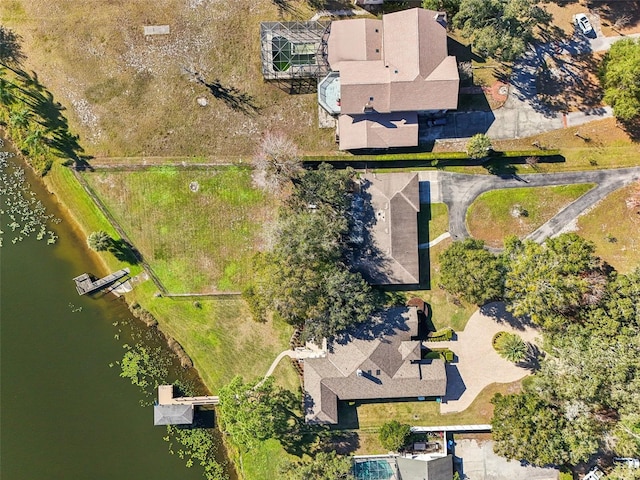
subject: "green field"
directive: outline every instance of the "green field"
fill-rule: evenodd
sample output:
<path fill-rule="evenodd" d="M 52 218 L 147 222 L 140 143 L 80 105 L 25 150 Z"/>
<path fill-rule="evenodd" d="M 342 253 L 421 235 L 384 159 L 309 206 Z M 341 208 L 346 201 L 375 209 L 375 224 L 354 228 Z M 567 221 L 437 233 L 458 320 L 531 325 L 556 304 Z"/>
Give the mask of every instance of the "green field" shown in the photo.
<path fill-rule="evenodd" d="M 133 172 L 113 172 L 103 171 L 84 174 L 84 177 L 151 266 L 170 293 L 201 293 L 239 291 L 252 275 L 252 258 L 260 241 L 262 228 L 273 213 L 273 201 L 251 185 L 251 175 L 248 169 L 235 167 L 201 170 L 186 170 L 168 166 Z"/>
<path fill-rule="evenodd" d="M 420 249 L 420 265 L 423 290 L 405 292 L 407 299 L 416 296 L 421 298 L 429 304 L 431 312 L 429 318 L 434 330 L 449 327 L 458 331 L 463 330 L 466 323 L 476 307 L 457 300 L 443 289 L 439 288 L 440 268 L 438 255 L 451 244 L 451 239 L 447 239 L 430 248 Z M 418 240 L 420 244 L 428 243 L 447 231 L 449 226 L 448 208 L 445 204 L 435 203 L 433 204 L 422 204 L 420 213 L 418 217 Z"/>
<path fill-rule="evenodd" d="M 515 235 L 521 238 L 534 231 L 554 216 L 561 210 L 592 188 L 594 184 L 580 184 L 567 186 L 522 188 L 494 190 L 482 194 L 473 202 L 468 211 L 466 219 L 468 230 L 472 237 L 483 240 L 491 247 L 501 247 L 506 236 Z M 519 216 L 514 216 L 514 210 L 518 209 L 522 212 Z"/>
<path fill-rule="evenodd" d="M 613 192 L 577 221 L 578 234 L 596 244 L 596 254 L 621 273 L 628 273 L 636 268 L 640 267 L 640 240 L 637 233 L 640 228 L 640 216 L 637 208 L 633 209 L 628 208 L 625 201 L 638 186 L 638 183 Z"/>

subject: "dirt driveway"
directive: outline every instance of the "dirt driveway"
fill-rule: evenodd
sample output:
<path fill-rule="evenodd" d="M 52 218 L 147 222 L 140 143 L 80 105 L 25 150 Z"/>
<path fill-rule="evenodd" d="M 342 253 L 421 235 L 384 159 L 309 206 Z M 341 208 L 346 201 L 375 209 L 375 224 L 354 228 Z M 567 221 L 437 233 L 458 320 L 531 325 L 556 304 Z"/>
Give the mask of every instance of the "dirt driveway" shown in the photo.
<path fill-rule="evenodd" d="M 559 476 L 558 470 L 549 468 L 542 468 L 522 465 L 516 461 L 509 461 L 493 453 L 493 441 L 481 441 L 464 439 L 455 441 L 454 451 L 456 460 L 460 459 L 461 463 L 456 461 L 456 467 L 461 474 L 461 479 L 468 480 L 557 480 Z"/>

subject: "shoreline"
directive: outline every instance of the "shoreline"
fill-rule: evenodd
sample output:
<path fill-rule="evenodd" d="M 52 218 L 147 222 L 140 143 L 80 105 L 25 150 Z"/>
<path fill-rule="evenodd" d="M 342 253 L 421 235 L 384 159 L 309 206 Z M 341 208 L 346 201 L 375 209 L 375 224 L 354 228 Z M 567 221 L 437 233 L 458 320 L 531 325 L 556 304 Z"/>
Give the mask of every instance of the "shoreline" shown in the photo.
<path fill-rule="evenodd" d="M 90 233 L 85 223 L 75 215 L 72 206 L 72 199 L 60 194 L 55 188 L 50 176 L 55 168 L 70 168 L 57 163 L 44 177 L 38 174 L 25 155 L 17 149 L 15 144 L 5 128 L 0 124 L 0 140 L 4 141 L 3 149 L 9 152 L 17 159 L 19 164 L 25 171 L 27 181 L 32 188 L 47 196 L 55 204 L 56 216 L 62 220 L 64 227 L 76 243 L 82 246 L 87 263 L 101 275 L 106 275 L 111 269 L 106 260 L 98 253 L 89 248 L 86 242 L 86 237 Z M 202 387 L 206 394 L 212 394 L 190 357 L 179 342 L 163 330 L 161 323 L 155 317 L 136 301 L 131 301 L 125 294 L 119 297 L 131 315 L 133 321 L 138 322 L 142 328 L 154 328 L 162 337 L 166 347 L 177 355 L 183 369 L 190 370 L 196 382 Z M 221 443 L 221 461 L 228 463 L 226 468 L 230 480 L 236 480 L 241 479 L 239 465 L 234 461 L 237 457 L 235 446 L 228 443 L 222 431 L 220 431 L 216 421 L 215 428 L 218 432 Z"/>

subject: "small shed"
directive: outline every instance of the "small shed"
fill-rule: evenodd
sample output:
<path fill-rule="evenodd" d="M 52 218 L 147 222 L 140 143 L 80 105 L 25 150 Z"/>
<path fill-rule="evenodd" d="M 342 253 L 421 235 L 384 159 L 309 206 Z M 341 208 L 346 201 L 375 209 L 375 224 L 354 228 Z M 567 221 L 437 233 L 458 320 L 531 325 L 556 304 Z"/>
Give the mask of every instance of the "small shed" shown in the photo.
<path fill-rule="evenodd" d="M 166 405 L 154 405 L 154 425 L 184 425 L 193 423 L 194 412 L 194 408 L 192 404 L 170 404 Z"/>

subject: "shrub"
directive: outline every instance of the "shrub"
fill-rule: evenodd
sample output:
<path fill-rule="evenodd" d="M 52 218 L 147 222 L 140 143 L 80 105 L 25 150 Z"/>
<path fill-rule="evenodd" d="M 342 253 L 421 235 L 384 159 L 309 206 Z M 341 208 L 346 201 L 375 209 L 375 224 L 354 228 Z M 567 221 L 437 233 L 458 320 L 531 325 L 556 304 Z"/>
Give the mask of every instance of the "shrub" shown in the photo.
<path fill-rule="evenodd" d="M 407 442 L 411 432 L 410 430 L 410 426 L 406 424 L 400 424 L 397 420 L 392 420 L 382 425 L 379 434 L 379 438 L 381 443 L 384 448 L 390 451 L 399 451 Z"/>

